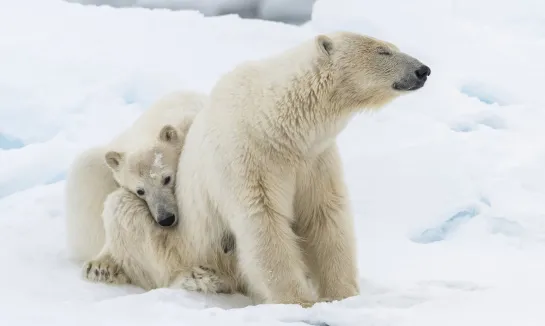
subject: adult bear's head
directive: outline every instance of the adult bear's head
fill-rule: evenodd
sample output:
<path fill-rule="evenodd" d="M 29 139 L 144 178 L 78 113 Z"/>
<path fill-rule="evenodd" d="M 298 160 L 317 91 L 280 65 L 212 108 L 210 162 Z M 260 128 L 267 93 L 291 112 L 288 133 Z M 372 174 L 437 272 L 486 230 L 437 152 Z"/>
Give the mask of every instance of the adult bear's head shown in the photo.
<path fill-rule="evenodd" d="M 401 51 L 393 44 L 367 36 L 348 32 L 340 32 L 327 35 L 320 35 L 315 38 L 315 43 L 318 48 L 320 61 L 328 71 L 332 79 L 334 96 L 340 97 L 333 101 L 350 109 L 365 108 L 377 108 L 382 106 L 402 94 L 417 90 L 424 86 L 428 77 L 431 73 L 430 68 L 415 58 Z"/>

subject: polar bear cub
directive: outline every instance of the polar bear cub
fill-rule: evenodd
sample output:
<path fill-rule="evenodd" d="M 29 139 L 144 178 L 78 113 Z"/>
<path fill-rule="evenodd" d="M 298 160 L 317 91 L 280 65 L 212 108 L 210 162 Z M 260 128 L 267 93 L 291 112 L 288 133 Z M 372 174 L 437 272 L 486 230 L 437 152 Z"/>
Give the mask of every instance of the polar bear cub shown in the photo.
<path fill-rule="evenodd" d="M 157 102 L 136 120 L 130 128 L 122 133 L 106 146 L 90 149 L 78 158 L 72 168 L 67 184 L 67 205 L 68 241 L 77 256 L 86 260 L 82 270 L 84 278 L 90 281 L 117 284 L 131 283 L 148 290 L 161 287 L 174 287 L 192 291 L 220 293 L 231 293 L 240 288 L 235 277 L 224 276 L 212 267 L 207 267 L 206 261 L 199 265 L 187 265 L 184 259 L 188 251 L 175 228 L 178 220 L 178 210 L 174 194 L 175 176 L 179 155 L 183 148 L 184 138 L 195 116 L 207 103 L 207 97 L 202 94 L 183 91 L 168 95 Z M 233 245 L 226 241 L 225 252 L 233 251 L 226 247 Z M 226 254 L 227 261 L 233 261 L 233 255 Z"/>
<path fill-rule="evenodd" d="M 69 245 L 78 258 L 87 260 L 83 268 L 83 277 L 90 281 L 119 284 L 131 283 L 146 289 L 161 287 L 176 287 L 193 291 L 216 292 L 232 292 L 234 284 L 211 268 L 203 266 L 184 266 L 184 247 L 173 227 L 178 221 L 178 209 L 174 195 L 175 175 L 185 136 L 194 117 L 207 104 L 207 97 L 202 94 L 183 91 L 167 95 L 153 105 L 134 122 L 131 127 L 123 132 L 107 145 L 90 149 L 78 157 L 72 167 L 67 182 L 67 228 Z"/>
<path fill-rule="evenodd" d="M 237 290 L 243 291 L 241 287 L 237 285 L 237 279 L 205 265 L 189 266 L 184 260 L 186 248 L 176 228 L 164 228 L 157 225 L 145 201 L 134 193 L 123 188 L 120 188 L 109 194 L 104 204 L 103 218 L 105 231 L 105 244 L 98 256 L 92 260 L 85 263 L 82 270 L 84 278 L 91 281 L 118 284 L 130 283 L 148 290 L 165 287 L 177 288 L 208 293 L 233 293 Z"/>
<path fill-rule="evenodd" d="M 142 114 L 132 125 L 107 144 L 89 149 L 78 155 L 71 166 L 66 180 L 65 197 L 67 245 L 72 257 L 81 261 L 89 260 L 98 255 L 105 243 L 105 231 L 101 216 L 104 208 L 104 202 L 108 194 L 121 187 L 134 193 L 145 201 L 149 210 L 156 222 L 165 227 L 177 224 L 177 207 L 174 194 L 175 176 L 179 155 L 187 132 L 196 114 L 207 104 L 208 98 L 204 94 L 188 91 L 178 91 L 163 97 Z"/>

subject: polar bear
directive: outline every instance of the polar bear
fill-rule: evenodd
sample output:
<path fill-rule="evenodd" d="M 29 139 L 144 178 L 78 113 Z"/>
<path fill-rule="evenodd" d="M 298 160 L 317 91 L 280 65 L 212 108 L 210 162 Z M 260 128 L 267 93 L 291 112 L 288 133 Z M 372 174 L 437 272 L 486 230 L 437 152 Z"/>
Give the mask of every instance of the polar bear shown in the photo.
<path fill-rule="evenodd" d="M 234 234 L 239 269 L 247 282 L 251 296 L 261 303 L 297 303 L 307 307 L 319 301 L 339 300 L 359 294 L 357 259 L 353 219 L 343 173 L 336 137 L 356 113 L 381 108 L 399 96 L 423 87 L 431 71 L 429 67 L 387 42 L 351 32 L 337 32 L 318 36 L 282 53 L 261 60 L 243 63 L 221 77 L 210 93 L 210 104 L 199 113 L 187 135 L 183 151 L 180 157 L 177 174 L 176 194 L 182 219 L 178 228 L 186 241 L 192 242 L 192 258 L 196 263 L 218 248 L 222 234 L 227 230 Z M 305 279 L 308 272 L 316 289 Z"/>
<path fill-rule="evenodd" d="M 185 90 L 171 93 L 158 100 L 127 128 L 107 144 L 89 149 L 78 155 L 69 169 L 65 189 L 65 198 L 67 245 L 72 257 L 81 261 L 89 260 L 98 255 L 105 243 L 104 225 L 101 217 L 106 197 L 115 190 L 122 187 L 138 195 L 144 200 L 157 223 L 166 227 L 176 224 L 178 210 L 174 194 L 175 174 L 180 153 L 185 136 L 195 116 L 208 103 L 208 95 Z"/>
<path fill-rule="evenodd" d="M 231 269 L 217 270 L 205 265 L 193 266 L 187 265 L 184 257 L 189 249 L 184 246 L 184 242 L 175 228 L 163 228 L 157 224 L 149 210 L 147 203 L 136 194 L 124 188 L 119 188 L 108 195 L 104 203 L 103 217 L 105 233 L 105 244 L 98 256 L 84 264 L 82 269 L 83 277 L 89 281 L 116 284 L 132 284 L 147 290 L 167 287 L 209 293 L 245 293 L 244 284 L 239 282 L 241 277 L 237 277 L 234 256 L 227 254 L 223 256 L 231 260 Z M 232 252 L 231 243 L 227 233 L 223 246 L 224 253 Z"/>

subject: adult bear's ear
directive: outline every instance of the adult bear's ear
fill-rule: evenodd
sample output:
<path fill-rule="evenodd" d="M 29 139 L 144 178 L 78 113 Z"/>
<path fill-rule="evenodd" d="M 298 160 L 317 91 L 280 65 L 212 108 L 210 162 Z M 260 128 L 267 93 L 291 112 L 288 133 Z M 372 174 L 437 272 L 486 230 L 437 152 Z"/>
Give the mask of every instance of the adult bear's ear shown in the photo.
<path fill-rule="evenodd" d="M 119 170 L 124 154 L 119 152 L 112 151 L 108 151 L 105 155 L 105 159 L 106 163 L 112 170 L 117 171 Z"/>
<path fill-rule="evenodd" d="M 169 125 L 165 125 L 161 130 L 159 134 L 159 139 L 162 141 L 170 143 L 177 142 L 179 137 L 178 138 L 178 134 L 176 130 L 173 126 Z"/>
<path fill-rule="evenodd" d="M 317 35 L 315 39 L 316 46 L 317 46 L 319 51 L 324 54 L 324 55 L 329 56 L 331 55 L 334 49 L 333 40 L 329 37 L 325 35 Z"/>

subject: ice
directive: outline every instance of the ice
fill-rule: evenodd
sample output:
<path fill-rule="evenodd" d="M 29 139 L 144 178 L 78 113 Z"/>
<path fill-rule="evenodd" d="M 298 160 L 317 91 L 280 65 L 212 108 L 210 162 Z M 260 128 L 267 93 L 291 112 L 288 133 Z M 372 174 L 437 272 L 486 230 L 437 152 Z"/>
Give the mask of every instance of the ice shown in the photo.
<path fill-rule="evenodd" d="M 283 21 L 299 23 L 304 22 L 310 19 L 312 7 L 316 0 L 261 0 L 258 13 L 258 17 L 263 19 Z"/>
<path fill-rule="evenodd" d="M 8 325 L 252 325 L 346 325 L 447 326 L 454 325 L 535 326 L 545 324 L 545 258 L 545 102 L 542 89 L 545 66 L 545 4 L 541 1 L 485 1 L 317 0 L 312 21 L 300 27 L 266 21 L 241 19 L 234 15 L 208 18 L 197 12 L 81 5 L 59 0 L 0 1 L 0 255 L 0 325 Z M 149 104 L 168 91 L 185 88 L 208 92 L 218 77 L 240 62 L 277 53 L 318 33 L 345 29 L 387 39 L 432 67 L 429 84 L 416 93 L 400 98 L 380 112 L 359 114 L 338 138 L 355 218 L 362 294 L 357 297 L 308 309 L 279 305 L 251 306 L 243 296 L 205 295 L 166 288 L 147 292 L 132 286 L 117 287 L 85 282 L 80 278 L 80 264 L 68 259 L 64 241 L 64 175 L 76 153 L 107 140 L 130 124 Z"/>
<path fill-rule="evenodd" d="M 18 139 L 13 138 L 8 135 L 0 134 L 0 149 L 5 149 L 3 150 L 11 149 L 20 148 L 24 146 L 24 143 Z"/>
<path fill-rule="evenodd" d="M 311 15 L 312 7 L 315 0 L 66 0 L 66 1 L 84 4 L 97 5 L 106 5 L 116 7 L 166 8 L 175 10 L 186 9 L 191 9 L 196 10 L 208 16 L 212 16 L 226 14 L 237 14 L 245 18 L 256 18 L 293 23 L 301 23 L 309 20 Z"/>

